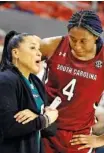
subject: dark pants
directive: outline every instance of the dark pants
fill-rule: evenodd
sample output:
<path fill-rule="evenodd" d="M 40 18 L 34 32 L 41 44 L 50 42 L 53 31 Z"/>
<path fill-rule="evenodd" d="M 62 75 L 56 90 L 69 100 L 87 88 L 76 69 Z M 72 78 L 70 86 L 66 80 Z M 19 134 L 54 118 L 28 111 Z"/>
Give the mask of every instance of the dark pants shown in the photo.
<path fill-rule="evenodd" d="M 96 149 L 96 153 L 104 153 L 104 147 L 101 147 Z"/>

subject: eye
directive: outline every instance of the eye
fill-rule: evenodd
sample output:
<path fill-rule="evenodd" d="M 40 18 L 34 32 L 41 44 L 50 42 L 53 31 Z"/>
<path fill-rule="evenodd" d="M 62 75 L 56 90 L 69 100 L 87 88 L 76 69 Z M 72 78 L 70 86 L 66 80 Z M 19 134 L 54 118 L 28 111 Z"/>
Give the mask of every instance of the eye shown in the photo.
<path fill-rule="evenodd" d="M 31 49 L 35 49 L 35 47 L 33 46 L 31 47 L 29 48 Z"/>
<path fill-rule="evenodd" d="M 78 41 L 76 39 L 72 38 L 70 39 L 74 42 Z"/>
<path fill-rule="evenodd" d="M 87 44 L 87 40 L 82 40 L 81 42 L 85 44 L 86 42 Z"/>

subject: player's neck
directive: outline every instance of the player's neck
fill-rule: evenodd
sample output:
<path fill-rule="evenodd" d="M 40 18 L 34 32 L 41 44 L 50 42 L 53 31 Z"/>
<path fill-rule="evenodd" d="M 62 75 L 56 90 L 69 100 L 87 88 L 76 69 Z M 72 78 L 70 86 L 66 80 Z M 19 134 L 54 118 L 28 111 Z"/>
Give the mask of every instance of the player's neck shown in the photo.
<path fill-rule="evenodd" d="M 96 55 L 96 44 L 93 49 L 94 50 L 88 53 L 83 56 L 79 56 L 74 52 L 76 51 L 72 50 L 72 53 L 74 57 L 78 59 L 83 61 L 87 61 L 93 59 Z"/>

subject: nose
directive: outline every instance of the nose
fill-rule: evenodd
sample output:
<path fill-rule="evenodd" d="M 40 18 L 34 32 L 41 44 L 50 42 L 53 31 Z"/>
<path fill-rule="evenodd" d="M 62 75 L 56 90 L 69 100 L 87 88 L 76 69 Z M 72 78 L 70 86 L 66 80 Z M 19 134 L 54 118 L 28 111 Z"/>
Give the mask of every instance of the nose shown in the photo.
<path fill-rule="evenodd" d="M 76 50 L 80 50 L 81 48 L 81 46 L 79 42 L 76 42 L 75 47 Z"/>
<path fill-rule="evenodd" d="M 42 54 L 40 50 L 37 51 L 37 56 L 42 56 Z"/>

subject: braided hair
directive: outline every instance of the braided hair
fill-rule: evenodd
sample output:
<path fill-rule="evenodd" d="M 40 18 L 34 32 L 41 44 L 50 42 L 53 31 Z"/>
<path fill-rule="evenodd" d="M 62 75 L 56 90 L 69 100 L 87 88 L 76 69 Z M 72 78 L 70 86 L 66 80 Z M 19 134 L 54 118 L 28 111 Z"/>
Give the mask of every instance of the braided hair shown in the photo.
<path fill-rule="evenodd" d="M 5 38 L 3 52 L 0 65 L 0 70 L 2 71 L 7 68 L 10 67 L 8 68 L 13 68 L 14 66 L 12 63 L 12 49 L 14 48 L 18 48 L 19 47 L 19 43 L 21 43 L 22 42 L 24 37 L 27 36 L 28 36 L 30 35 L 26 33 L 22 33 L 20 34 L 15 31 L 11 31 L 8 33 L 7 34 Z"/>
<path fill-rule="evenodd" d="M 103 42 L 100 36 L 103 31 L 102 27 L 101 22 L 98 15 L 93 11 L 91 10 L 83 10 L 79 11 L 72 15 L 71 19 L 69 20 L 67 28 L 68 28 L 68 31 L 70 31 L 70 29 L 76 26 L 77 27 L 82 27 L 86 29 L 94 35 L 98 37 L 97 41 L 96 42 L 97 47 L 97 51 L 100 50 L 103 44 Z"/>

